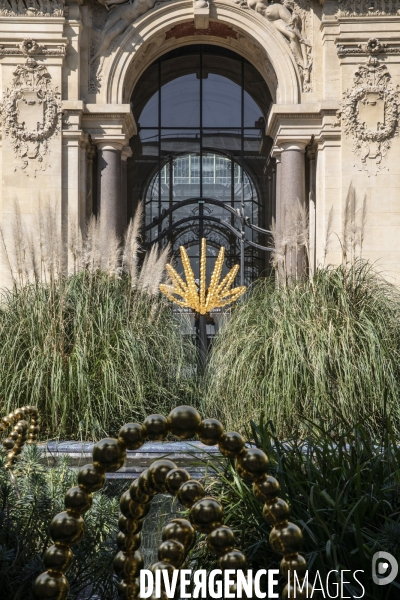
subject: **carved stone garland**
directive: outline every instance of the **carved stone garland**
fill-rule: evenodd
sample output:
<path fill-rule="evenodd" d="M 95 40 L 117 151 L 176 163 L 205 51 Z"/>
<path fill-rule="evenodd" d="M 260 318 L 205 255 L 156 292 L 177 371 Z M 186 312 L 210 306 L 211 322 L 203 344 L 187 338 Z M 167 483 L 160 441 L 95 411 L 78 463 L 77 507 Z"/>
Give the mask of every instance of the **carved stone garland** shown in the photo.
<path fill-rule="evenodd" d="M 388 15 L 397 15 L 400 8 L 400 0 L 338 0 L 338 6 L 337 17 L 372 17 Z"/>
<path fill-rule="evenodd" d="M 379 63 L 376 57 L 370 56 L 366 65 L 359 65 L 354 77 L 354 84 L 352 88 L 345 91 L 338 116 L 343 122 L 345 135 L 354 137 L 355 143 L 354 151 L 361 159 L 361 170 L 369 171 L 369 161 L 373 162 L 375 169 L 375 174 L 383 168 L 382 161 L 390 148 L 392 138 L 398 134 L 398 116 L 399 94 L 398 89 L 393 89 L 390 82 L 391 78 L 386 66 Z"/>
<path fill-rule="evenodd" d="M 44 156 L 49 152 L 48 143 L 49 139 L 60 132 L 61 96 L 57 88 L 51 88 L 51 77 L 44 65 L 38 64 L 33 55 L 38 54 L 39 46 L 33 40 L 26 40 L 21 44 L 20 49 L 27 58 L 25 65 L 19 65 L 15 71 L 11 87 L 4 92 L 1 110 L 5 134 L 10 137 L 15 156 L 20 162 L 14 169 L 21 168 L 27 175 L 31 172 L 35 176 L 37 170 L 45 170 Z"/>
<path fill-rule="evenodd" d="M 62 17 L 64 14 L 64 0 L 0 0 L 0 16 L 5 16 L 12 17 L 16 16 L 37 17 Z"/>
<path fill-rule="evenodd" d="M 246 448 L 244 438 L 237 432 L 225 432 L 221 423 L 215 419 L 202 419 L 197 410 L 188 406 L 179 406 L 166 417 L 158 414 L 147 417 L 143 424 L 131 423 L 122 426 L 117 439 L 107 438 L 95 444 L 93 451 L 93 463 L 82 467 L 78 473 L 78 485 L 68 490 L 65 496 L 65 510 L 54 517 L 50 524 L 50 534 L 54 544 L 47 549 L 43 558 L 47 570 L 36 579 L 33 593 L 37 599 L 67 600 L 69 587 L 65 574 L 71 565 L 73 556 L 70 546 L 78 543 L 84 535 L 85 524 L 82 516 L 92 505 L 92 493 L 104 486 L 106 472 L 115 472 L 124 465 L 127 449 L 135 450 L 142 446 L 146 439 L 162 441 L 169 432 L 179 439 L 190 439 L 196 436 L 206 445 L 217 445 L 222 455 L 235 460 L 236 469 L 241 478 L 253 483 L 253 492 L 257 499 L 264 503 L 263 516 L 272 527 L 269 540 L 274 551 L 282 555 L 281 572 L 287 579 L 290 572 L 296 571 L 302 586 L 308 563 L 300 553 L 303 540 L 301 529 L 288 521 L 290 510 L 288 504 L 278 497 L 280 488 L 277 480 L 267 474 L 268 459 L 264 452 L 254 447 Z M 133 600 L 139 597 L 139 587 L 136 581 L 144 564 L 140 549 L 143 520 L 150 508 L 151 499 L 158 493 L 171 493 L 189 510 L 189 519 L 174 519 L 162 529 L 162 541 L 158 550 L 158 561 L 150 567 L 153 572 L 166 570 L 169 574 L 182 566 L 196 539 L 196 531 L 205 534 L 208 548 L 218 556 L 218 565 L 221 570 L 246 568 L 246 556 L 236 548 L 234 532 L 224 524 L 223 506 L 214 498 L 205 496 L 205 490 L 185 469 L 179 468 L 169 460 L 163 459 L 156 461 L 135 480 L 120 499 L 119 532 L 117 536 L 118 551 L 114 560 L 114 569 L 118 577 L 118 590 L 120 599 Z M 312 587 L 304 580 L 304 588 L 295 595 L 300 600 L 311 597 Z M 293 586 L 289 582 L 283 590 L 282 599 L 293 597 Z M 232 584 L 231 592 L 236 592 L 236 584 Z M 166 592 L 162 591 L 162 599 L 166 600 Z"/>

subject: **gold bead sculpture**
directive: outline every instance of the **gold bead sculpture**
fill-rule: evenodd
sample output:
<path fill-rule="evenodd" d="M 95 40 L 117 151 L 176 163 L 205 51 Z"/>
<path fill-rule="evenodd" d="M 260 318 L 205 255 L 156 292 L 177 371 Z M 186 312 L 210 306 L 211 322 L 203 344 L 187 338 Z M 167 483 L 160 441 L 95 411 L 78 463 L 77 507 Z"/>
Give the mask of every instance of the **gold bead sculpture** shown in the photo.
<path fill-rule="evenodd" d="M 200 271 L 200 281 L 199 286 L 197 286 L 191 264 L 185 248 L 180 245 L 180 252 L 186 279 L 185 283 L 173 267 L 169 263 L 165 266 L 172 281 L 172 285 L 164 284 L 160 285 L 160 291 L 167 296 L 168 299 L 180 306 L 190 308 L 200 315 L 204 315 L 208 313 L 213 309 L 223 307 L 235 301 L 246 291 L 246 287 L 242 286 L 231 289 L 230 288 L 239 270 L 239 265 L 235 265 L 221 282 L 220 281 L 224 260 L 225 248 L 221 246 L 211 278 L 209 288 L 206 290 L 206 239 L 202 237 L 201 244 Z"/>
<path fill-rule="evenodd" d="M 27 406 L 18 408 L 1 419 L 0 424 L 0 434 L 12 429 L 8 436 L 3 438 L 2 443 L 3 447 L 7 452 L 7 459 L 6 468 L 12 468 L 22 450 L 23 445 L 26 443 L 30 444 L 35 442 L 39 430 L 38 421 L 38 409 L 34 406 Z M 27 421 L 28 417 L 30 420 L 30 427 Z"/>
<path fill-rule="evenodd" d="M 50 525 L 50 534 L 54 543 L 43 556 L 47 570 L 38 577 L 34 584 L 34 595 L 39 600 L 63 600 L 67 598 L 69 589 L 65 575 L 71 564 L 72 554 L 69 547 L 79 542 L 84 533 L 84 521 L 81 515 L 91 507 L 92 493 L 103 487 L 106 472 L 112 472 L 121 467 L 126 457 L 126 450 L 136 450 L 148 439 L 164 440 L 168 433 L 180 439 L 187 439 L 195 436 L 207 445 L 217 445 L 224 456 L 235 458 L 238 472 L 243 479 L 252 483 L 255 497 L 264 503 L 263 516 L 271 526 L 270 543 L 274 550 L 282 556 L 281 572 L 287 579 L 289 570 L 296 569 L 302 583 L 308 565 L 303 556 L 299 554 L 303 540 L 302 533 L 298 526 L 289 522 L 289 505 L 278 497 L 280 487 L 278 481 L 267 474 L 268 458 L 262 450 L 246 447 L 243 437 L 235 432 L 225 432 L 221 423 L 214 419 L 202 419 L 197 410 L 189 406 L 180 406 L 171 411 L 167 418 L 162 415 L 152 415 L 146 418 L 143 424 L 131 423 L 122 426 L 117 439 L 107 438 L 95 444 L 93 451 L 93 463 L 82 467 L 78 474 L 78 486 L 71 488 L 65 496 L 65 510 L 54 517 Z M 161 459 L 154 462 L 134 480 L 120 500 L 119 532 L 117 536 L 118 551 L 114 560 L 114 569 L 118 579 L 118 593 L 121 600 L 136 600 L 140 593 L 137 579 L 143 566 L 143 559 L 139 550 L 141 542 L 141 530 L 152 499 L 158 493 L 171 493 L 189 510 L 189 519 L 173 518 L 162 530 L 162 541 L 158 550 L 158 561 L 151 566 L 151 571 L 166 570 L 170 573 L 182 567 L 196 540 L 196 532 L 205 533 L 208 548 L 217 556 L 220 569 L 246 569 L 246 557 L 235 545 L 234 532 L 225 525 L 223 507 L 216 499 L 206 496 L 203 486 L 184 469 L 177 467 L 171 460 Z M 283 591 L 283 598 L 287 598 L 290 591 L 288 584 Z M 306 585 L 298 598 L 307 598 Z"/>

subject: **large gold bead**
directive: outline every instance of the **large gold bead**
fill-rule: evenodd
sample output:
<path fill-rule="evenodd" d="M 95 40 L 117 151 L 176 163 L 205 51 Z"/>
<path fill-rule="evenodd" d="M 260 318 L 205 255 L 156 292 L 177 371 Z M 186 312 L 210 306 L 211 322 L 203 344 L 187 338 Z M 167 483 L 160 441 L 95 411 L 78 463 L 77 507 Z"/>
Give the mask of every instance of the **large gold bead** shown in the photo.
<path fill-rule="evenodd" d="M 266 473 L 268 466 L 268 459 L 265 453 L 261 450 L 257 448 L 245 448 L 238 457 L 236 461 L 236 469 L 239 475 L 245 480 L 254 481 L 260 478 Z"/>
<path fill-rule="evenodd" d="M 199 413 L 195 408 L 185 405 L 174 408 L 168 415 L 168 424 L 170 432 L 179 439 L 186 439 L 193 438 L 197 432 L 201 422 L 201 417 Z"/>
<path fill-rule="evenodd" d="M 118 596 L 121 600 L 135 600 L 139 598 L 140 588 L 138 584 L 132 581 L 126 580 L 121 581 L 117 582 L 117 586 Z"/>
<path fill-rule="evenodd" d="M 187 508 L 191 508 L 197 501 L 205 497 L 205 492 L 203 487 L 198 481 L 194 480 L 190 480 L 184 483 L 183 483 L 179 490 L 178 494 L 178 498 L 181 503 Z"/>
<path fill-rule="evenodd" d="M 37 425 L 30 425 L 29 428 L 29 433 L 36 436 L 39 432 L 40 431 L 40 427 Z"/>
<path fill-rule="evenodd" d="M 140 548 L 141 540 L 141 533 L 131 534 L 125 534 L 120 531 L 117 535 L 116 542 L 117 540 L 117 545 L 120 550 L 125 552 L 130 553 Z"/>
<path fill-rule="evenodd" d="M 190 480 L 191 478 L 190 474 L 185 469 L 179 468 L 175 468 L 168 472 L 165 480 L 165 484 L 167 491 L 171 494 L 175 496 L 178 492 L 183 483 Z"/>
<path fill-rule="evenodd" d="M 170 580 L 175 568 L 172 564 L 162 561 L 158 561 L 151 565 L 150 570 L 154 573 L 157 571 L 162 571 L 166 570 L 168 573 Z M 163 589 L 163 578 L 161 578 L 161 586 Z"/>
<path fill-rule="evenodd" d="M 122 494 L 120 501 L 120 508 L 121 512 L 125 517 L 130 518 L 136 519 L 143 518 L 147 515 L 151 507 L 150 503 L 143 504 L 135 502 L 131 497 L 129 490 Z"/>
<path fill-rule="evenodd" d="M 73 558 L 73 554 L 71 550 L 68 546 L 57 544 L 55 544 L 46 549 L 43 559 L 45 565 L 50 573 L 56 572 L 62 573 L 66 573 L 70 567 Z"/>
<path fill-rule="evenodd" d="M 282 595 L 282 600 L 286 600 L 290 598 L 294 598 L 297 600 L 304 600 L 312 598 L 316 595 L 313 595 L 313 588 L 310 583 L 304 584 L 304 588 L 302 582 L 298 586 L 296 581 L 296 588 L 292 579 L 291 584 L 286 584 L 283 590 Z M 301 586 L 303 589 L 300 591 Z"/>
<path fill-rule="evenodd" d="M 290 513 L 290 509 L 287 503 L 282 499 L 278 498 L 272 503 L 268 503 L 264 504 L 263 511 L 263 515 L 268 524 L 272 526 L 280 522 L 285 521 L 289 518 Z"/>
<path fill-rule="evenodd" d="M 124 464 L 126 456 L 126 452 L 125 448 L 117 439 L 111 438 L 104 438 L 95 444 L 93 448 L 93 464 L 95 468 L 107 472 L 114 472 L 120 469 Z"/>
<path fill-rule="evenodd" d="M 129 580 L 134 580 L 139 574 L 142 567 L 143 569 L 143 559 L 141 554 L 139 551 L 135 551 L 132 555 L 121 551 L 119 551 L 116 555 L 113 562 L 114 570 L 118 577 L 122 579 Z"/>
<path fill-rule="evenodd" d="M 68 597 L 69 585 L 65 576 L 61 574 L 50 573 L 46 571 L 37 577 L 34 583 L 33 590 L 34 596 L 39 600 L 64 600 Z"/>
<path fill-rule="evenodd" d="M 217 419 L 213 419 L 209 418 L 202 421 L 199 427 L 198 436 L 201 442 L 208 446 L 213 446 L 219 443 L 220 439 L 224 432 L 224 428 L 222 424 Z"/>
<path fill-rule="evenodd" d="M 82 487 L 89 492 L 94 492 L 102 488 L 105 482 L 105 475 L 103 471 L 98 470 L 91 464 L 87 464 L 79 469 L 78 476 L 78 484 Z"/>
<path fill-rule="evenodd" d="M 139 485 L 139 479 L 135 479 L 132 483 L 129 488 L 129 492 L 132 499 L 134 501 L 138 503 L 143 504 L 150 502 L 152 496 L 144 493 L 140 488 Z"/>
<path fill-rule="evenodd" d="M 224 554 L 234 549 L 235 545 L 235 537 L 233 531 L 227 526 L 224 525 L 215 529 L 211 533 L 207 535 L 206 540 L 208 548 L 214 553 L 218 555 Z"/>
<path fill-rule="evenodd" d="M 118 526 L 121 531 L 126 535 L 132 535 L 140 532 L 143 526 L 143 519 L 139 519 L 127 518 L 124 515 L 120 514 L 118 521 Z"/>
<path fill-rule="evenodd" d="M 300 554 L 296 554 L 283 558 L 280 564 L 280 569 L 283 576 L 288 579 L 289 570 L 291 575 L 292 581 L 294 577 L 294 572 L 296 572 L 298 580 L 304 577 L 307 571 L 307 562 L 305 558 Z"/>
<path fill-rule="evenodd" d="M 218 501 L 211 497 L 205 497 L 194 504 L 190 510 L 189 517 L 192 524 L 195 529 L 203 533 L 209 533 L 214 529 L 222 525 L 224 517 L 224 512 L 222 506 Z"/>
<path fill-rule="evenodd" d="M 125 445 L 127 449 L 132 450 L 137 449 L 142 446 L 145 440 L 145 436 L 144 431 L 142 425 L 135 423 L 126 423 L 120 430 L 118 435 L 118 439 Z"/>
<path fill-rule="evenodd" d="M 180 567 L 184 561 L 186 555 L 185 548 L 183 544 L 176 540 L 166 540 L 160 544 L 158 551 L 158 555 L 159 561 L 161 561 L 169 563 L 176 567 Z"/>
<path fill-rule="evenodd" d="M 12 423 L 12 420 L 8 417 L 10 416 L 4 416 L 6 417 L 2 417 L 1 421 L 6 428 L 10 427 Z"/>
<path fill-rule="evenodd" d="M 9 434 L 9 438 L 10 438 L 16 442 L 18 440 L 19 436 L 19 434 L 14 430 Z"/>
<path fill-rule="evenodd" d="M 58 542 L 62 544 L 72 545 L 78 543 L 84 535 L 85 525 L 83 518 L 80 516 L 72 514 L 66 511 L 63 511 L 55 516 L 50 523 L 50 535 L 54 542 Z"/>
<path fill-rule="evenodd" d="M 66 492 L 65 497 L 65 506 L 67 510 L 74 513 L 79 515 L 84 513 L 91 508 L 92 502 L 92 494 L 85 491 L 81 486 L 76 486 L 71 488 Z"/>
<path fill-rule="evenodd" d="M 218 565 L 220 569 L 225 570 L 242 570 L 246 568 L 247 562 L 246 557 L 240 550 L 234 549 L 219 557 L 218 561 Z"/>
<path fill-rule="evenodd" d="M 278 481 L 272 476 L 265 475 L 253 483 L 253 492 L 256 498 L 261 502 L 272 501 L 278 496 L 280 490 L 280 486 Z"/>
<path fill-rule="evenodd" d="M 5 438 L 2 442 L 3 447 L 7 450 L 11 450 L 14 447 L 15 443 L 13 439 L 9 437 L 7 438 Z"/>
<path fill-rule="evenodd" d="M 178 518 L 174 519 L 163 528 L 162 533 L 162 541 L 171 540 L 176 540 L 183 544 L 187 553 L 193 547 L 196 538 L 196 534 L 190 522 L 185 519 Z"/>
<path fill-rule="evenodd" d="M 18 419 L 23 419 L 23 418 L 25 415 L 25 411 L 21 408 L 17 408 L 14 412 L 14 413 Z"/>
<path fill-rule="evenodd" d="M 37 417 L 39 412 L 37 407 L 32 405 L 26 408 L 30 409 L 29 410 L 29 414 L 33 417 Z"/>
<path fill-rule="evenodd" d="M 149 440 L 158 441 L 164 440 L 168 432 L 168 426 L 167 419 L 162 415 L 158 414 L 154 414 L 147 417 L 143 423 L 143 427 L 145 435 Z"/>
<path fill-rule="evenodd" d="M 138 478 L 138 486 L 140 491 L 144 494 L 148 496 L 152 496 L 156 495 L 157 492 L 153 489 L 151 480 L 149 477 L 148 469 L 147 469 L 142 472 Z"/>
<path fill-rule="evenodd" d="M 167 493 L 166 480 L 167 474 L 172 470 L 176 468 L 176 465 L 172 461 L 165 459 L 160 459 L 152 463 L 149 467 L 147 476 L 151 483 L 151 487 L 155 490 L 160 493 Z"/>
<path fill-rule="evenodd" d="M 239 433 L 235 432 L 227 432 L 222 435 L 218 444 L 220 452 L 226 457 L 233 458 L 237 457 L 243 449 L 245 445 L 245 440 Z"/>
<path fill-rule="evenodd" d="M 292 523 L 283 523 L 281 524 L 277 524 L 272 530 L 269 537 L 270 544 L 274 551 L 285 556 L 298 553 L 301 549 L 303 542 L 302 532 L 298 526 Z"/>

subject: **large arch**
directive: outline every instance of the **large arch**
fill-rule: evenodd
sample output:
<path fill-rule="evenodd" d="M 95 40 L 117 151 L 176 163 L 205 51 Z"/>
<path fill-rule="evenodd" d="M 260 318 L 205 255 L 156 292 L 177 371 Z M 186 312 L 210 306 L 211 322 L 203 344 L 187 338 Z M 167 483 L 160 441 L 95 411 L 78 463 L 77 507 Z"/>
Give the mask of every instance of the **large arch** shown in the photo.
<path fill-rule="evenodd" d="M 192 43 L 204 43 L 220 45 L 233 50 L 243 56 L 259 70 L 269 87 L 273 101 L 277 104 L 299 104 L 301 92 L 299 73 L 288 44 L 282 35 L 263 17 L 253 10 L 243 8 L 232 2 L 220 1 L 211 6 L 210 15 L 210 22 L 224 24 L 232 30 L 232 36 L 214 35 L 190 35 L 182 37 L 166 36 L 173 28 L 186 23 L 193 23 L 193 0 L 183 0 L 179 2 L 167 3 L 150 10 L 130 26 L 116 48 L 104 60 L 101 67 L 101 84 L 97 100 L 97 104 L 122 104 L 128 102 L 137 81 L 141 74 L 156 58 L 172 49 Z"/>

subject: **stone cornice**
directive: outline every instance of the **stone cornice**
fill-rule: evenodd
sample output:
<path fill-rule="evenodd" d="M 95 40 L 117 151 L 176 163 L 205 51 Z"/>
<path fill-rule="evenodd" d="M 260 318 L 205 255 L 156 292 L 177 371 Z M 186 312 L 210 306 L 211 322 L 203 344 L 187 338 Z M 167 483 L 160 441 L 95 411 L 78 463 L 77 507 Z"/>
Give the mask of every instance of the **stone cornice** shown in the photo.
<path fill-rule="evenodd" d="M 312 134 L 316 137 L 329 134 L 338 135 L 337 128 L 335 129 L 335 122 L 337 119 L 337 112 L 340 107 L 339 102 L 327 101 L 327 102 L 293 105 L 273 105 L 268 120 L 267 129 L 267 133 L 274 141 L 276 145 L 291 141 L 309 141 Z"/>

